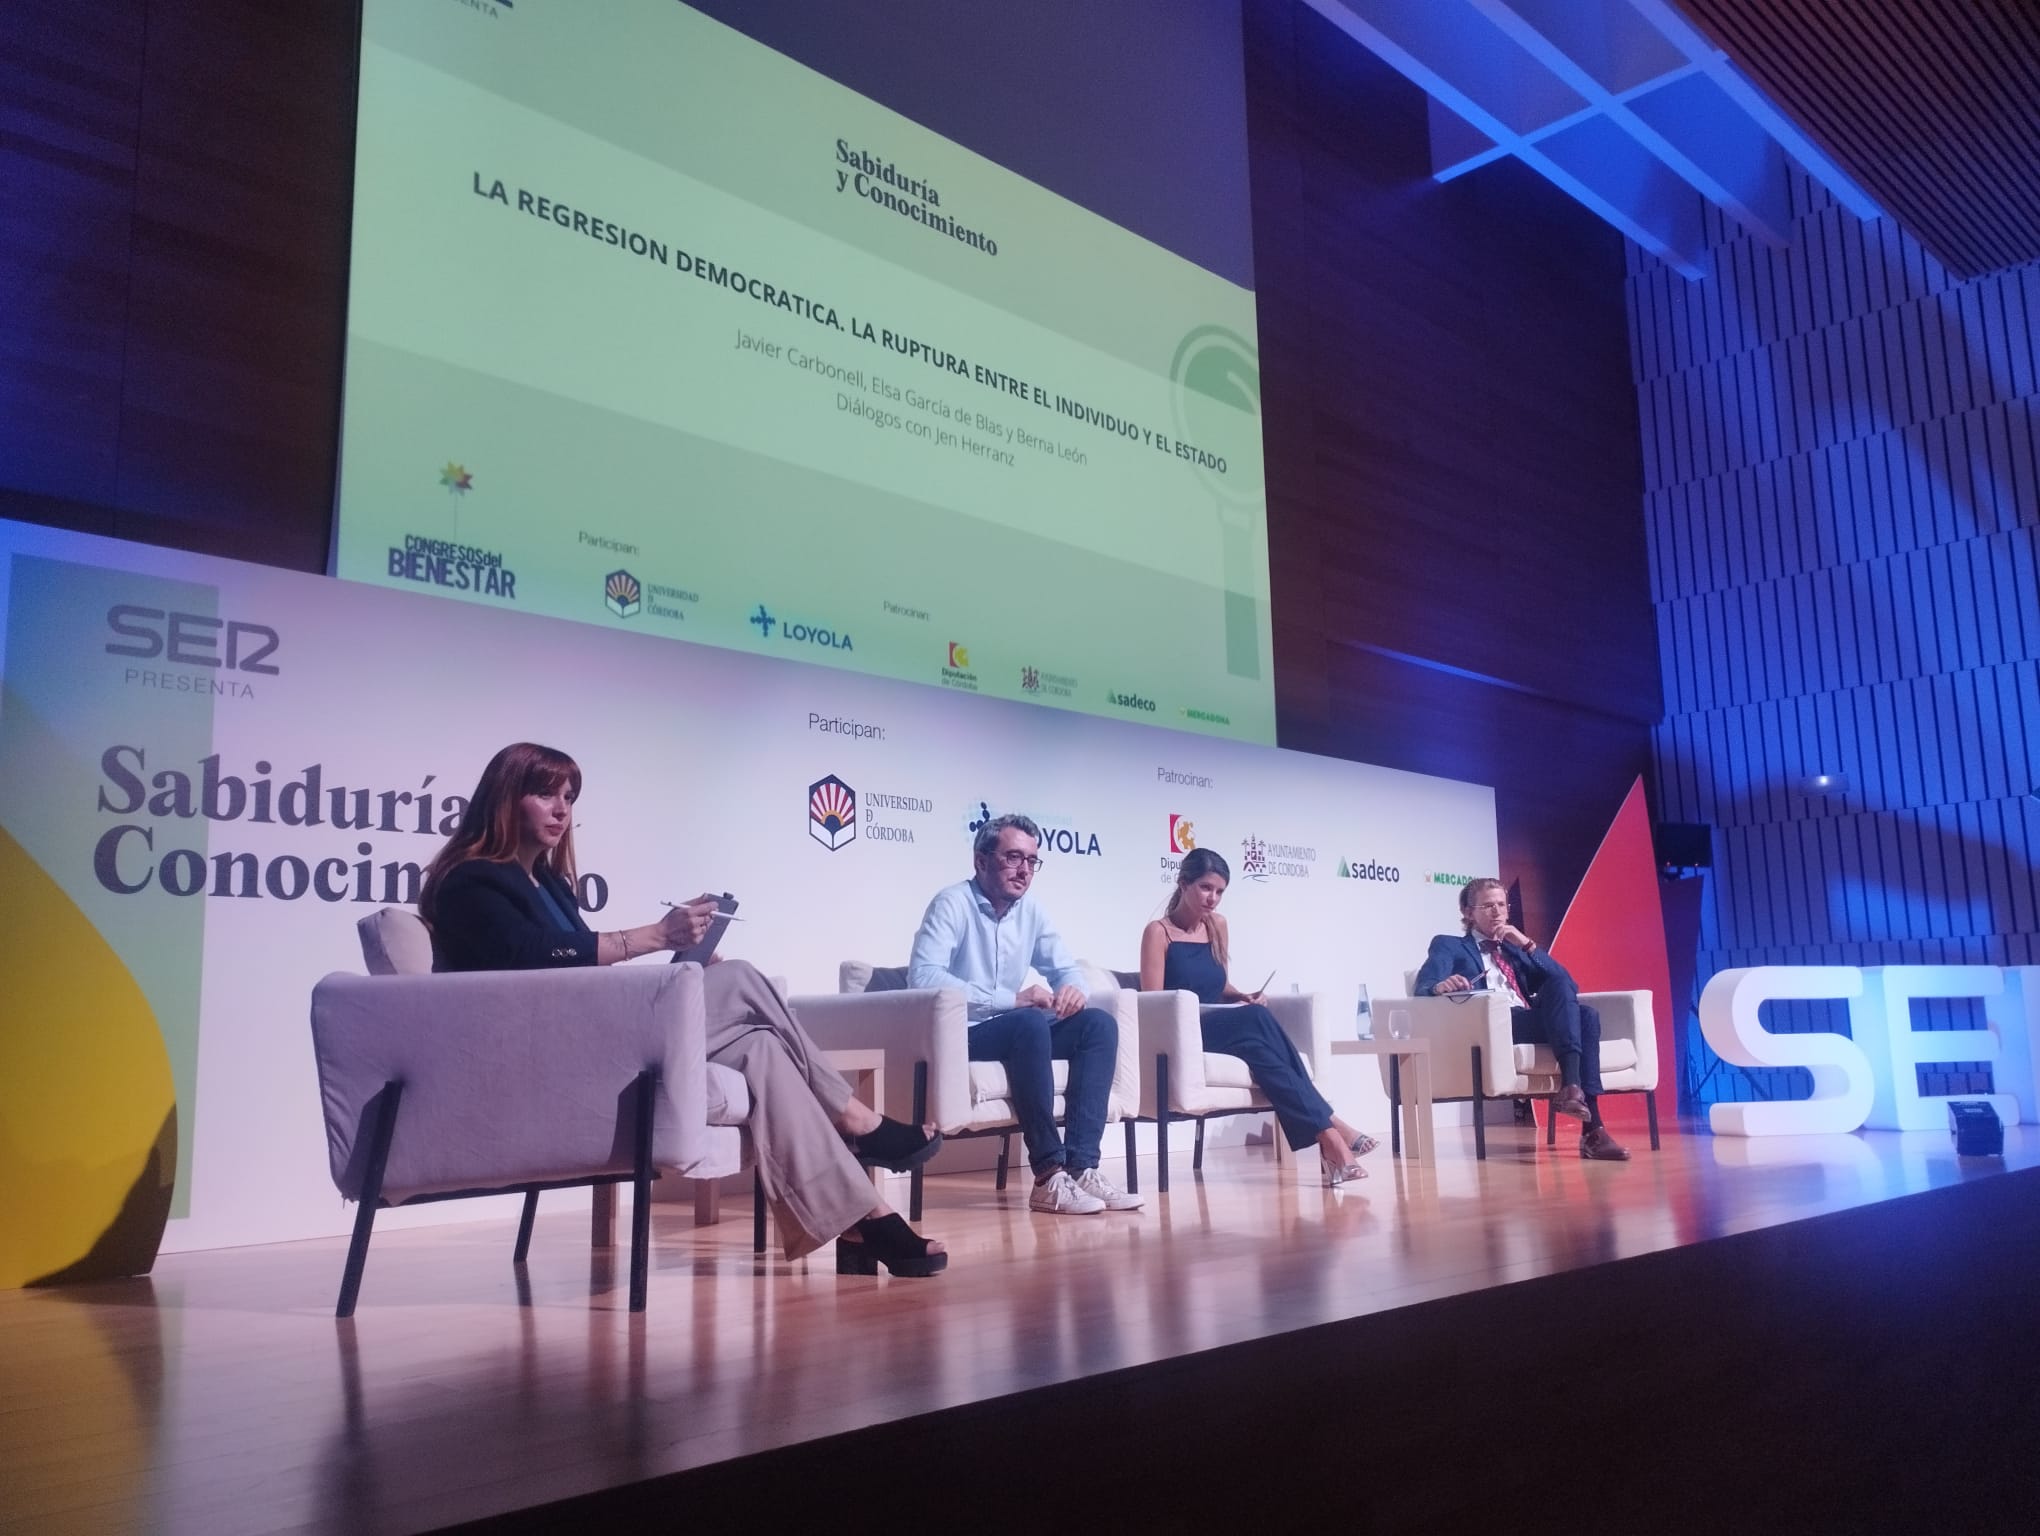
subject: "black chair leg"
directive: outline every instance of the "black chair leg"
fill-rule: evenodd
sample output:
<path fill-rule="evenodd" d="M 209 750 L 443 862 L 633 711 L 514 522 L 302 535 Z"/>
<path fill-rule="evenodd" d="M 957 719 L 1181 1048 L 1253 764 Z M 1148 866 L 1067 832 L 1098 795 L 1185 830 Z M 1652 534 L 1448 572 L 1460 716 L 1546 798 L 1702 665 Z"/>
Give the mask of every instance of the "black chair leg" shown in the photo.
<path fill-rule="evenodd" d="M 1169 1189 L 1169 1160 L 1168 1127 L 1170 1121 L 1169 1098 L 1169 1057 L 1165 1054 L 1158 1054 L 1156 1061 L 1157 1141 L 1157 1189 L 1159 1193 L 1167 1193 Z"/>
<path fill-rule="evenodd" d="M 1138 1180 L 1136 1152 L 1135 1120 L 1130 1118 L 1123 1122 L 1124 1131 L 1126 1188 L 1129 1193 L 1138 1193 Z"/>
<path fill-rule="evenodd" d="M 1645 1093 L 1648 1121 L 1650 1145 L 1653 1151 L 1660 1151 L 1660 1136 L 1654 1088 Z"/>
<path fill-rule="evenodd" d="M 638 1076 L 633 1178 L 632 1243 L 629 1284 L 629 1311 L 645 1311 L 648 1287 L 653 1133 L 658 1073 L 646 1070 Z"/>
<path fill-rule="evenodd" d="M 913 1101 L 913 1124 L 918 1126 L 927 1124 L 928 1077 L 928 1063 L 924 1060 L 916 1062 L 914 1070 Z M 917 1225 L 923 1218 L 923 1189 L 924 1167 L 916 1167 L 910 1174 L 910 1203 L 909 1219 Z"/>
<path fill-rule="evenodd" d="M 372 1139 L 352 1237 L 343 1270 L 343 1278 L 335 1314 L 337 1319 L 350 1317 L 355 1309 L 376 1210 L 380 1203 L 385 1172 L 402 1091 L 401 1081 L 390 1081 L 378 1096 L 382 1101 Z"/>
<path fill-rule="evenodd" d="M 765 1253 L 767 1232 L 767 1205 L 762 1183 L 762 1172 L 754 1165 L 753 1216 L 753 1244 L 754 1254 Z"/>
<path fill-rule="evenodd" d="M 523 1265 L 526 1261 L 537 1207 L 539 1192 L 535 1187 L 526 1191 L 521 1213 L 520 1223 L 513 1255 L 513 1265 Z"/>
<path fill-rule="evenodd" d="M 1484 1160 L 1486 1155 L 1484 1124 L 1484 1101 L 1481 1048 L 1477 1044 L 1471 1048 L 1472 1082 L 1472 1108 L 1475 1132 L 1477 1160 Z"/>
<path fill-rule="evenodd" d="M 1556 1098 L 1547 1101 L 1546 1117 L 1547 1147 L 1554 1147 L 1556 1138 L 1556 1127 L 1557 1115 L 1555 1111 Z"/>
<path fill-rule="evenodd" d="M 1193 1152 L 1193 1172 L 1201 1174 L 1201 1168 L 1205 1137 L 1205 1119 L 1199 1118 L 1195 1123 L 1195 1130 Z M 1278 1127 L 1275 1134 L 1279 1134 Z"/>
<path fill-rule="evenodd" d="M 1390 1123 L 1392 1159 L 1402 1158 L 1402 1103 L 1400 1093 L 1400 1057 L 1392 1055 L 1388 1058 L 1390 1073 L 1391 1118 Z"/>
<path fill-rule="evenodd" d="M 996 1167 L 995 1190 L 1002 1193 L 1007 1187 L 1010 1158 L 1011 1132 L 1001 1134 L 999 1154 Z"/>

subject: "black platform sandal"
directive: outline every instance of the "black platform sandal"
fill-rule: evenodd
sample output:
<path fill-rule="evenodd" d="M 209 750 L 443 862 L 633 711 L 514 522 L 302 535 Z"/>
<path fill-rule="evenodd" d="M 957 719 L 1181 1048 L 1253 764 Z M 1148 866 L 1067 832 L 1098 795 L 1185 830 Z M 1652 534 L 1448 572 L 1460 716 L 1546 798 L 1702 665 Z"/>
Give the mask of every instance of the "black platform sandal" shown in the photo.
<path fill-rule="evenodd" d="M 943 1137 L 940 1131 L 929 1137 L 917 1126 L 912 1126 L 884 1116 L 879 1126 L 870 1132 L 851 1138 L 852 1149 L 862 1164 L 885 1168 L 896 1173 L 905 1173 L 921 1166 L 941 1147 Z"/>
<path fill-rule="evenodd" d="M 898 1213 L 888 1213 L 882 1217 L 861 1219 L 852 1230 L 861 1240 L 851 1241 L 847 1233 L 836 1242 L 836 1266 L 838 1275 L 875 1276 L 882 1263 L 891 1274 L 902 1277 L 931 1277 L 946 1268 L 948 1253 L 929 1251 L 929 1240 L 917 1234 Z"/>

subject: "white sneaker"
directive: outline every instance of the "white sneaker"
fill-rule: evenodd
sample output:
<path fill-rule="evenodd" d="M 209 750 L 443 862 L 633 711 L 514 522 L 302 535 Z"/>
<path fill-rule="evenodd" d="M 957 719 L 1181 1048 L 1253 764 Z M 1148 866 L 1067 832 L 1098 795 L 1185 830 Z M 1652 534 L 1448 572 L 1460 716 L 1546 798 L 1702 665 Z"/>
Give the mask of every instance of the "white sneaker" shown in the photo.
<path fill-rule="evenodd" d="M 1058 1169 L 1050 1178 L 1034 1185 L 1029 1197 L 1029 1206 L 1033 1211 L 1054 1214 L 1094 1214 L 1107 1209 L 1104 1201 L 1089 1194 L 1064 1170 Z"/>
<path fill-rule="evenodd" d="M 1105 1209 L 1122 1211 L 1139 1210 L 1144 1204 L 1144 1198 L 1120 1189 L 1094 1167 L 1083 1171 L 1074 1181 L 1077 1188 L 1085 1195 L 1101 1203 Z"/>

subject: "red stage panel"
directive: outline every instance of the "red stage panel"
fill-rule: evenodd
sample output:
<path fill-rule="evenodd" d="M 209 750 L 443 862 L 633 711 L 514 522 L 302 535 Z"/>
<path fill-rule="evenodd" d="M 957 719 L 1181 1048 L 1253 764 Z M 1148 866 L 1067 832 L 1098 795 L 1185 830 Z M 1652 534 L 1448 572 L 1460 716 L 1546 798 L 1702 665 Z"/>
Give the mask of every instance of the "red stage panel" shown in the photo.
<path fill-rule="evenodd" d="M 1574 975 L 1582 991 L 1651 990 L 1659 1061 L 1660 1104 L 1667 1111 L 1676 1111 L 1674 1015 L 1657 871 L 1642 777 L 1632 784 L 1549 946 L 1552 954 Z M 1608 1095 L 1601 1103 L 1604 1118 L 1614 1124 L 1642 1126 L 1646 1118 L 1640 1094 Z M 1676 1113 L 1667 1113 L 1660 1121 L 1665 1130 L 1676 1130 Z"/>

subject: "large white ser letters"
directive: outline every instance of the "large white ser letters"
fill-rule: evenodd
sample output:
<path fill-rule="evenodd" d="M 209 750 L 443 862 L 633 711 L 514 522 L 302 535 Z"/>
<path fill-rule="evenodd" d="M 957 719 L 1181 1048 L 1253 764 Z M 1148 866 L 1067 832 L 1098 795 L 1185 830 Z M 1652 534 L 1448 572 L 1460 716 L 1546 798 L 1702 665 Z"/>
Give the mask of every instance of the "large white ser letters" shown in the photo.
<path fill-rule="evenodd" d="M 1997 1037 L 1989 1030 L 1920 1031 L 1912 1026 L 1911 1002 L 1914 998 L 1995 997 L 2003 991 L 2002 973 L 1996 967 L 1933 965 L 1865 968 L 1863 993 L 1851 1003 L 1851 1034 L 1869 1060 L 1876 1081 L 1874 1099 L 1866 1123 L 1876 1129 L 1947 1130 L 1949 1125 L 1946 1096 L 1924 1097 L 1919 1092 L 1917 1066 L 1922 1063 L 1991 1062 L 1995 1081 L 2001 1053 Z M 1988 1098 L 2003 1122 L 2017 1124 L 2021 1108 L 2013 1094 L 1971 1094 L 1958 1097 Z"/>
<path fill-rule="evenodd" d="M 1701 997 L 1698 1016 L 1707 1042 L 1724 1060 L 1742 1067 L 1805 1067 L 1813 1075 L 1814 1095 L 1799 1101 L 1713 1104 L 1709 1122 L 1715 1134 L 1745 1136 L 1849 1132 L 1861 1126 L 1872 1104 L 1874 1081 L 1869 1061 L 1854 1041 L 1834 1033 L 1773 1034 L 1764 1029 L 1758 1016 L 1761 1004 L 1772 999 L 1856 998 L 1863 991 L 1862 973 L 1852 966 L 1769 966 L 1721 971 L 1710 980 Z"/>
<path fill-rule="evenodd" d="M 1710 980 L 1700 999 L 1699 1018 L 1704 1037 L 1721 1058 L 1740 1067 L 1805 1067 L 1814 1077 L 1814 1095 L 1798 1102 L 1717 1103 L 1710 1108 L 1710 1126 L 1719 1135 L 1747 1137 L 1851 1132 L 1867 1124 L 1884 1129 L 1945 1130 L 1947 1097 L 1920 1095 L 1916 1068 L 1923 1062 L 1989 1062 L 1998 1092 L 1954 1096 L 1987 1099 L 2005 1123 L 2040 1123 L 2040 1062 L 2033 1047 L 2034 1028 L 2040 1025 L 2040 966 L 2008 970 L 1984 966 L 1896 966 L 1864 969 L 1834 966 L 1771 966 L 1721 971 Z M 1766 1000 L 1849 998 L 1852 1038 L 1826 1032 L 1775 1035 L 1762 1028 L 1758 1011 Z M 1970 997 L 1986 998 L 1988 1030 L 1917 1031 L 1910 1024 L 1913 997 Z"/>

